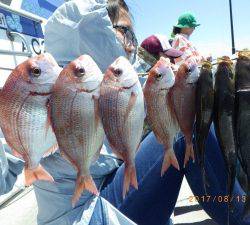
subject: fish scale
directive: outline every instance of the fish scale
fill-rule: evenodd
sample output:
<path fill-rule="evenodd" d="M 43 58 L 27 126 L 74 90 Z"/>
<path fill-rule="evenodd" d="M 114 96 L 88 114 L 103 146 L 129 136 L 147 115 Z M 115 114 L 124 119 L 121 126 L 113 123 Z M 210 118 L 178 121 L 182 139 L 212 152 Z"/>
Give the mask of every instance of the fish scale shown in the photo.
<path fill-rule="evenodd" d="M 174 137 L 179 130 L 179 125 L 178 127 L 177 121 L 175 117 L 171 112 L 169 105 L 170 104 L 167 99 L 168 91 L 162 91 L 159 93 L 155 93 L 154 98 L 153 98 L 146 104 L 150 105 L 149 111 L 148 115 L 157 115 L 158 122 L 151 122 L 152 129 L 156 135 L 160 140 L 159 140 L 163 145 L 168 147 L 169 149 L 173 145 L 173 141 Z M 149 120 L 154 121 L 154 118 L 149 118 Z M 163 107 L 158 107 L 161 106 Z"/>
<path fill-rule="evenodd" d="M 20 127 L 20 130 L 28 130 L 28 124 L 34 124 L 33 128 L 28 131 L 30 132 L 24 133 L 25 132 L 20 132 L 20 136 L 23 141 L 24 139 L 23 143 L 26 143 L 25 149 L 27 149 L 31 147 L 33 149 L 39 148 L 48 150 L 55 145 L 56 141 L 54 134 L 50 126 L 47 131 L 45 128 L 48 121 L 48 117 L 47 113 L 48 112 L 43 109 L 44 107 L 47 103 L 47 98 L 43 97 L 44 96 L 40 96 L 36 98 L 39 103 L 40 107 L 36 110 L 32 106 L 32 97 L 27 98 L 26 102 L 24 104 L 20 113 L 21 114 L 25 115 L 25 116 L 19 119 L 18 127 Z M 41 150 L 40 155 L 36 154 L 39 152 L 29 152 L 30 157 L 37 157 L 36 158 L 37 160 L 37 164 L 33 165 L 31 165 L 35 168 L 39 162 L 41 157 L 45 154 Z M 41 140 L 48 140 L 45 142 L 41 142 Z M 40 147 L 36 144 L 40 142 Z M 37 119 L 35 118 L 39 118 L 39 122 Z M 32 155 L 32 153 L 35 155 L 33 156 Z M 29 116 L 32 115 L 34 116 Z"/>

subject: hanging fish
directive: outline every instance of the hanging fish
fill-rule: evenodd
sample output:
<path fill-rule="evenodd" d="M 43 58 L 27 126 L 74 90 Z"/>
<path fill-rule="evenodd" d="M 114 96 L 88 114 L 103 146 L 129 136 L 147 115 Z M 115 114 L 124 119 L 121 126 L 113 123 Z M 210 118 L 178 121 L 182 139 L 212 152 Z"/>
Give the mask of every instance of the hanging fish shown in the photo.
<path fill-rule="evenodd" d="M 134 160 L 136 151 L 138 148 L 142 136 L 144 119 L 145 114 L 144 109 L 144 102 L 142 89 L 137 75 L 131 64 L 129 62 L 125 57 L 119 57 L 108 69 L 101 85 L 99 104 L 104 130 L 110 145 L 112 149 L 119 157 L 123 159 L 125 166 L 123 190 L 123 198 L 128 191 L 131 184 L 134 188 L 138 189 L 137 179 Z"/>
<path fill-rule="evenodd" d="M 61 70 L 60 68 L 54 59 L 50 54 L 46 53 L 27 60 L 15 68 L 8 78 L 0 94 L 0 125 L 7 143 L 12 149 L 15 155 L 19 156 L 25 160 L 25 168 L 24 172 L 26 185 L 30 185 L 37 180 L 44 180 L 53 181 L 53 178 L 39 163 L 42 157 L 47 154 L 56 150 L 57 146 L 56 138 L 52 130 L 48 114 L 48 102 L 51 95 L 52 88 Z"/>
<path fill-rule="evenodd" d="M 195 118 L 195 100 L 196 82 L 190 83 L 188 82 L 190 74 L 188 71 L 188 67 L 183 63 L 179 68 L 175 78 L 175 83 L 170 93 L 173 106 L 176 117 L 181 130 L 185 138 L 186 149 L 185 151 L 184 168 L 191 157 L 195 161 L 192 139 L 193 129 Z"/>
<path fill-rule="evenodd" d="M 160 143 L 164 145 L 164 158 L 162 167 L 161 172 L 162 177 L 167 170 L 172 164 L 179 171 L 179 164 L 175 155 L 173 148 L 173 144 L 174 138 L 179 129 L 178 123 L 173 110 L 170 99 L 169 94 L 170 88 L 174 86 L 175 78 L 171 65 L 170 60 L 162 57 L 155 65 L 150 71 L 148 78 L 144 87 L 144 92 L 145 100 L 147 111 L 147 120 L 155 135 L 157 139 Z"/>
<path fill-rule="evenodd" d="M 214 94 L 213 81 L 212 64 L 209 62 L 204 62 L 201 69 L 199 78 L 198 79 L 196 89 L 196 104 L 195 102 L 196 115 L 195 136 L 196 146 L 195 150 L 197 162 L 200 167 L 202 171 L 203 182 L 205 191 L 206 191 L 206 186 L 208 183 L 205 173 L 205 168 L 204 164 L 205 160 L 205 150 L 206 142 L 212 121 L 213 108 L 214 104 Z"/>
<path fill-rule="evenodd" d="M 226 167 L 228 175 L 227 178 L 227 188 L 229 199 L 231 199 L 234 186 L 235 182 L 236 170 L 237 157 L 236 150 L 236 144 L 234 128 L 235 104 L 235 91 L 234 80 L 233 63 L 229 57 L 222 57 L 219 62 L 215 76 L 215 89 L 214 112 L 214 120 L 215 130 L 218 142 L 221 150 L 224 157 Z M 231 201 L 228 201 L 229 210 L 232 210 L 232 206 Z"/>
<path fill-rule="evenodd" d="M 103 144 L 104 132 L 100 117 L 99 115 L 98 102 L 100 86 L 103 76 L 100 70 L 91 57 L 87 55 L 83 55 L 68 64 L 61 72 L 54 86 L 51 101 L 51 117 L 52 123 L 58 142 L 60 150 L 65 157 L 71 162 L 78 172 L 77 176 L 75 192 L 72 199 L 72 205 L 74 206 L 79 199 L 83 191 L 87 190 L 92 193 L 97 195 L 98 191 L 89 171 L 90 166 L 98 157 Z"/>
<path fill-rule="evenodd" d="M 250 72 L 250 52 L 240 52 L 239 57 L 236 64 L 235 73 L 235 82 L 236 100 L 235 98 L 236 104 L 235 121 L 236 137 L 238 156 L 244 171 L 247 175 L 248 185 L 248 189 L 246 194 L 247 196 L 243 216 L 243 220 L 248 221 L 250 220 L 250 131 Z"/>

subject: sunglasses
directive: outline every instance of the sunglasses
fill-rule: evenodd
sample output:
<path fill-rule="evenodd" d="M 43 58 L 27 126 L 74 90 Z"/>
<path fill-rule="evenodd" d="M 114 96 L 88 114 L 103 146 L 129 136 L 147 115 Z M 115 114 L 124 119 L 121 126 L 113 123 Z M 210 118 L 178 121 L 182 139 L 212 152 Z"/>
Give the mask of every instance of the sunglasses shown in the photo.
<path fill-rule="evenodd" d="M 114 25 L 113 28 L 121 32 L 123 36 L 124 40 L 123 38 L 123 43 L 125 47 L 129 47 L 134 46 L 136 48 L 138 46 L 138 42 L 136 38 L 135 34 L 131 28 L 125 26 L 119 25 Z"/>

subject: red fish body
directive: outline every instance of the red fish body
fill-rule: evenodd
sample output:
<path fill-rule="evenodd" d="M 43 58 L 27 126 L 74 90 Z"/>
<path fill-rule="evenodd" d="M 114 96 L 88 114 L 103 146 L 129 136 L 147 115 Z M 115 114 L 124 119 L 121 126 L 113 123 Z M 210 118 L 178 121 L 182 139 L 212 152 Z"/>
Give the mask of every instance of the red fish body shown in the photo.
<path fill-rule="evenodd" d="M 195 160 L 193 147 L 192 140 L 193 127 L 195 119 L 195 99 L 196 83 L 188 83 L 188 67 L 184 64 L 180 66 L 180 67 L 176 75 L 175 85 L 173 87 L 171 91 L 171 101 L 173 105 L 174 111 L 179 124 L 181 130 L 185 137 L 186 149 L 184 163 L 184 167 L 188 161 L 190 157 Z"/>
<path fill-rule="evenodd" d="M 26 185 L 31 185 L 36 179 L 53 181 L 53 178 L 39 164 L 40 160 L 46 153 L 51 152 L 57 148 L 57 144 L 56 139 L 51 127 L 48 114 L 48 102 L 52 88 L 61 70 L 52 56 L 46 53 L 46 54 L 29 59 L 20 65 L 11 73 L 2 90 L 0 96 L 0 122 L 1 128 L 5 137 L 6 141 L 13 150 L 15 155 L 21 156 L 25 162 L 25 181 Z"/>
<path fill-rule="evenodd" d="M 138 77 L 131 64 L 124 57 L 120 57 L 110 66 L 105 75 L 101 87 L 99 103 L 101 115 L 105 132 L 105 133 L 114 153 L 124 160 L 125 166 L 123 193 L 124 198 L 129 189 L 130 183 L 133 187 L 138 188 L 134 160 L 136 151 L 138 148 L 141 138 L 143 130 L 144 114 L 144 102 L 142 89 Z"/>
<path fill-rule="evenodd" d="M 75 191 L 72 201 L 73 207 L 80 197 L 82 192 L 86 190 L 94 194 L 98 194 L 98 191 L 92 178 L 89 169 L 92 162 L 98 158 L 103 142 L 104 136 L 104 132 L 101 121 L 99 117 L 98 102 L 100 84 L 102 80 L 103 76 L 99 68 L 90 56 L 84 55 L 68 64 L 59 75 L 53 90 L 53 94 L 51 100 L 51 118 L 53 127 L 58 141 L 59 147 L 63 155 L 71 162 L 78 172 Z"/>
<path fill-rule="evenodd" d="M 169 93 L 170 88 L 174 85 L 175 78 L 172 70 L 170 61 L 163 58 L 161 58 L 154 67 L 150 70 L 148 78 L 144 87 L 144 93 L 147 111 L 147 120 L 157 139 L 160 143 L 164 145 L 165 153 L 161 173 L 162 176 L 172 164 L 175 168 L 179 170 L 179 165 L 174 152 L 173 147 L 173 143 L 175 135 L 179 131 L 179 127 L 170 102 Z"/>

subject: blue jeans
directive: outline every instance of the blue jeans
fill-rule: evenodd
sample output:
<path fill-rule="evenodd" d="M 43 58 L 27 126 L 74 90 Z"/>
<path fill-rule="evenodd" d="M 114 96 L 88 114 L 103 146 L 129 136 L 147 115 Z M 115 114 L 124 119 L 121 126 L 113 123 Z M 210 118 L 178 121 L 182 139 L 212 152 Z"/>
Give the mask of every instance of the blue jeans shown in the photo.
<path fill-rule="evenodd" d="M 208 215 L 216 222 L 220 225 L 227 225 L 227 203 L 220 198 L 226 195 L 226 171 L 224 161 L 218 145 L 213 126 L 212 126 L 206 143 L 205 168 L 209 180 L 210 186 L 207 190 L 212 199 L 202 199 L 205 194 L 200 168 L 197 164 L 190 161 L 185 169 L 182 167 L 184 160 L 185 144 L 183 136 L 178 137 L 174 145 L 174 149 L 181 168 L 179 172 L 171 166 L 162 178 L 160 174 L 163 158 L 163 146 L 157 142 L 156 138 L 152 131 L 143 141 L 136 156 L 136 164 L 137 176 L 139 187 L 138 191 L 131 188 L 125 199 L 123 201 L 122 196 L 124 166 L 122 166 L 112 175 L 108 179 L 101 192 L 101 196 L 105 198 L 110 202 L 129 218 L 140 225 L 164 225 L 168 224 L 169 219 L 174 209 L 180 189 L 184 174 L 195 196 L 201 197 L 201 205 Z M 242 190 L 238 182 L 236 181 L 233 194 L 236 198 L 233 202 L 235 206 L 234 212 L 230 214 L 230 225 L 241 225 L 250 224 L 250 220 L 248 223 L 243 223 L 240 218 L 244 208 L 244 204 L 240 197 L 245 194 Z"/>

